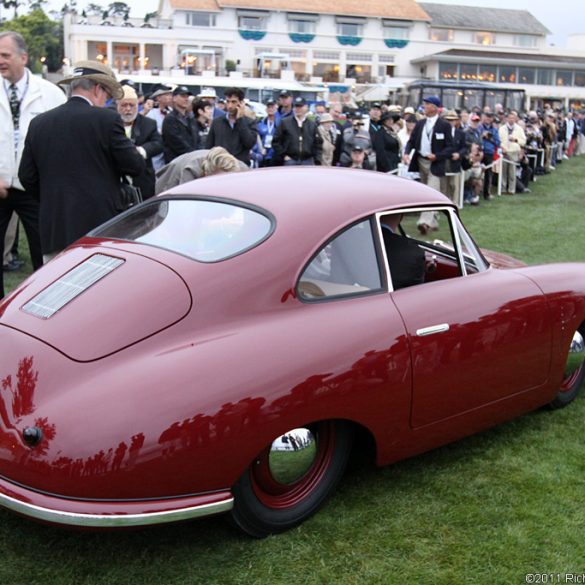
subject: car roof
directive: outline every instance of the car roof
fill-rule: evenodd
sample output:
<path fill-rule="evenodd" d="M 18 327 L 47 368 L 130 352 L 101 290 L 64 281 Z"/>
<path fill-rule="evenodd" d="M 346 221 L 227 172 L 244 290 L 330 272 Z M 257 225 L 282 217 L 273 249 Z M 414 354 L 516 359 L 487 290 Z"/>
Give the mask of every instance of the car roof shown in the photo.
<path fill-rule="evenodd" d="M 167 191 L 164 195 L 214 197 L 237 200 L 249 205 L 262 208 L 273 214 L 280 226 L 300 223 L 308 230 L 319 227 L 319 231 L 340 227 L 357 219 L 381 210 L 425 206 L 453 206 L 452 202 L 442 194 L 413 180 L 403 179 L 380 172 L 315 166 L 311 167 L 285 167 L 258 169 L 246 172 L 227 173 L 189 182 Z"/>

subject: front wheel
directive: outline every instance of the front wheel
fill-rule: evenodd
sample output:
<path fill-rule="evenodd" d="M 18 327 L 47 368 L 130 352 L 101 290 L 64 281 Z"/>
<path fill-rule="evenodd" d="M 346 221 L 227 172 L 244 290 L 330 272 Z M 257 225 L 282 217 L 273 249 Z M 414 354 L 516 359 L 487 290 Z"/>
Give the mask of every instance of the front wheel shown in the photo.
<path fill-rule="evenodd" d="M 556 409 L 564 407 L 574 400 L 585 380 L 585 326 L 576 331 L 570 343 L 564 375 L 560 390 L 555 398 L 548 406 L 552 409 Z"/>
<path fill-rule="evenodd" d="M 234 500 L 232 519 L 239 528 L 254 537 L 263 537 L 285 531 L 301 523 L 315 513 L 335 488 L 342 476 L 349 457 L 352 440 L 352 430 L 349 424 L 341 421 L 324 421 L 290 431 L 279 437 L 264 449 L 252 463 L 233 488 Z"/>

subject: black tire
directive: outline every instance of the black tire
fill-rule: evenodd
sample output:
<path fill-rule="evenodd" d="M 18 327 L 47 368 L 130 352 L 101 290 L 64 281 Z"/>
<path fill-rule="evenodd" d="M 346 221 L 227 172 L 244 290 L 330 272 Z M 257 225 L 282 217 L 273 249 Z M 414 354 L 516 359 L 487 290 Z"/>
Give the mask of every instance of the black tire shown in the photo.
<path fill-rule="evenodd" d="M 553 410 L 565 407 L 575 399 L 579 392 L 585 380 L 585 362 L 581 362 L 580 367 L 574 372 L 563 380 L 561 384 L 561 388 L 557 394 L 554 400 L 549 403 L 548 407 Z M 585 336 L 585 327 L 583 326 L 578 330 L 584 338 Z"/>
<path fill-rule="evenodd" d="M 268 463 L 270 445 L 255 459 L 233 488 L 234 504 L 231 514 L 232 521 L 240 529 L 249 535 L 259 538 L 285 531 L 302 523 L 316 512 L 334 490 L 343 475 L 351 451 L 352 437 L 352 429 L 349 424 L 341 421 L 324 421 L 306 426 L 316 439 L 317 449 L 315 459 L 306 473 L 298 480 L 290 484 L 279 484 L 270 473 Z"/>

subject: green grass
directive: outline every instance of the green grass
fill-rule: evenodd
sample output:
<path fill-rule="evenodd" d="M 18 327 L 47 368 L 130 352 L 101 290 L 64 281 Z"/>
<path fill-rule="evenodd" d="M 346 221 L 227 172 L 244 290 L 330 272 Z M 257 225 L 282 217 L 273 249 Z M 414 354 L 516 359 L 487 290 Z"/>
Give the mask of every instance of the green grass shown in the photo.
<path fill-rule="evenodd" d="M 537 411 L 478 435 L 383 469 L 372 468 L 361 451 L 336 493 L 317 515 L 296 530 L 258 542 L 239 535 L 218 517 L 152 529 L 112 533 L 72 532 L 38 524 L 0 510 L 0 583 L 4 585 L 40 583 L 49 585 L 252 584 L 422 584 L 451 585 L 522 584 L 526 573 L 585 572 L 585 466 L 583 424 L 585 409 L 585 393 L 564 411 Z M 481 246 L 513 255 L 529 263 L 585 259 L 585 157 L 564 162 L 556 172 L 531 184 L 532 195 L 504 197 L 462 211 L 462 219 Z"/>

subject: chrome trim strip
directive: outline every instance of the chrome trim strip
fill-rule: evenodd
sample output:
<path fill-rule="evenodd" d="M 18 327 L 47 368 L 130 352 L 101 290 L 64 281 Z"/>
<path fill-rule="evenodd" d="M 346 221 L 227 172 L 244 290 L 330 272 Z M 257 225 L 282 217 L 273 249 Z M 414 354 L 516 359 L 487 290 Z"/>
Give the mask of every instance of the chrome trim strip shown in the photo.
<path fill-rule="evenodd" d="M 415 332 L 417 336 L 426 336 L 430 335 L 449 331 L 449 324 L 445 323 L 419 329 Z"/>
<path fill-rule="evenodd" d="M 233 497 L 220 502 L 168 511 L 137 514 L 111 514 L 107 515 L 93 514 L 83 514 L 49 509 L 22 502 L 4 494 L 0 494 L 0 505 L 15 512 L 35 519 L 63 525 L 87 527 L 121 527 L 151 525 L 190 519 L 230 511 L 233 507 Z"/>

